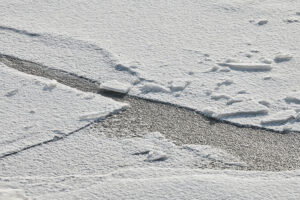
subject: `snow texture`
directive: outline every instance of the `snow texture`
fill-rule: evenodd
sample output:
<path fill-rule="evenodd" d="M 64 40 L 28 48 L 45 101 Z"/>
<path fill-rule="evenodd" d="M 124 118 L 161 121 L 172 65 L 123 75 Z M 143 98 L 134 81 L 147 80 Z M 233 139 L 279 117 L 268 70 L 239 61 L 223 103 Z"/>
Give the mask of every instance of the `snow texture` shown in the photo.
<path fill-rule="evenodd" d="M 0 188 L 22 188 L 28 196 L 34 199 L 136 199 L 248 199 L 296 199 L 300 198 L 299 183 L 299 171 L 281 172 L 254 172 L 227 170 L 219 170 L 199 169 L 211 164 L 222 167 L 227 166 L 246 166 L 239 159 L 222 150 L 207 146 L 192 145 L 178 146 L 167 140 L 159 132 L 150 133 L 141 138 L 108 138 L 91 129 L 83 129 L 77 134 L 73 134 L 62 140 L 46 145 L 33 148 L 2 160 L 1 164 L 0 181 Z"/>
<path fill-rule="evenodd" d="M 0 63 L 0 82 L 1 86 L 0 97 L 0 123 L 1 127 L 0 150 L 0 157 L 51 140 L 56 137 L 61 137 L 69 134 L 87 125 L 97 119 L 102 118 L 110 114 L 126 107 L 126 104 L 116 102 L 108 98 L 97 95 L 92 98 L 86 98 L 86 93 L 77 90 L 60 84 L 55 81 L 24 74 L 15 70 L 11 69 Z M 88 113 L 97 111 L 97 114 L 91 115 Z"/>
<path fill-rule="evenodd" d="M 0 9 L 1 22 L 0 27 L 0 53 L 7 54 L 43 64 L 49 67 L 71 72 L 103 83 L 107 81 L 116 80 L 120 82 L 134 85 L 129 92 L 130 95 L 166 102 L 194 109 L 203 112 L 208 107 L 214 107 L 218 110 L 223 110 L 232 105 L 222 99 L 216 100 L 208 95 L 207 91 L 214 91 L 220 81 L 229 80 L 235 84 L 223 85 L 218 88 L 218 93 L 223 93 L 234 99 L 236 94 L 242 90 L 246 90 L 246 94 L 238 94 L 242 98 L 270 102 L 269 111 L 272 115 L 285 109 L 292 110 L 298 109 L 299 105 L 289 104 L 284 100 L 285 94 L 300 90 L 299 79 L 300 74 L 299 65 L 299 46 L 300 42 L 299 29 L 295 20 L 299 20 L 299 10 L 300 2 L 292 0 L 284 1 L 277 0 L 269 1 L 246 1 L 226 0 L 217 3 L 213 1 L 190 1 L 178 0 L 171 3 L 167 1 L 99 1 L 63 0 L 59 2 L 59 7 L 56 1 L 11 0 L 3 2 Z M 226 120 L 239 124 L 267 127 L 260 123 L 268 114 L 234 118 Z M 232 112 L 247 112 L 250 105 L 245 104 L 243 108 Z M 300 131 L 300 124 L 296 121 L 292 126 L 293 130 Z M 278 130 L 283 130 L 284 126 L 279 125 L 266 128 Z M 187 85 L 175 83 L 180 79 L 190 81 Z M 286 23 L 286 19 L 293 19 L 293 23 Z M 221 63 L 227 66 L 215 67 Z M 266 80 L 262 77 L 273 77 Z"/>

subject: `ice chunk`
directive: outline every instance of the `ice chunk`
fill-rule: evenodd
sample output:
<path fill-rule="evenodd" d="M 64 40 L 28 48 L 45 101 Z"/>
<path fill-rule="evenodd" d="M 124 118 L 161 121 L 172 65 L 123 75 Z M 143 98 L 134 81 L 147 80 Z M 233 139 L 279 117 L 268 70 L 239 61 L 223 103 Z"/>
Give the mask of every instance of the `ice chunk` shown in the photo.
<path fill-rule="evenodd" d="M 262 115 L 266 115 L 268 113 L 268 109 L 267 109 L 263 106 L 255 102 L 251 101 L 246 101 L 242 102 L 236 103 L 230 106 L 228 106 L 224 109 L 218 113 L 212 116 L 219 118 L 239 117 Z"/>
<path fill-rule="evenodd" d="M 141 88 L 141 92 L 144 93 L 148 93 L 152 92 L 155 93 L 162 92 L 167 93 L 171 91 L 167 88 L 161 85 L 154 83 L 147 83 Z"/>
<path fill-rule="evenodd" d="M 294 110 L 284 110 L 286 111 L 281 111 L 274 114 L 270 116 L 268 116 L 262 120 L 261 119 L 261 124 L 266 125 L 280 125 L 284 124 L 293 119 L 295 119 L 295 116 L 296 114 Z"/>
<path fill-rule="evenodd" d="M 119 93 L 124 94 L 128 93 L 131 87 L 131 85 L 126 83 L 122 83 L 116 80 L 113 80 L 105 82 L 100 85 L 100 89 L 103 90 L 115 92 Z"/>
<path fill-rule="evenodd" d="M 271 64 L 272 62 L 272 60 L 262 57 L 258 60 L 261 62 L 267 64 Z"/>
<path fill-rule="evenodd" d="M 290 61 L 293 57 L 292 55 L 288 54 L 279 54 L 281 55 L 277 55 L 274 59 L 275 62 L 277 63 Z"/>
<path fill-rule="evenodd" d="M 219 65 L 226 66 L 227 66 L 234 70 L 249 71 L 270 71 L 272 68 L 270 64 L 260 63 L 219 63 Z"/>

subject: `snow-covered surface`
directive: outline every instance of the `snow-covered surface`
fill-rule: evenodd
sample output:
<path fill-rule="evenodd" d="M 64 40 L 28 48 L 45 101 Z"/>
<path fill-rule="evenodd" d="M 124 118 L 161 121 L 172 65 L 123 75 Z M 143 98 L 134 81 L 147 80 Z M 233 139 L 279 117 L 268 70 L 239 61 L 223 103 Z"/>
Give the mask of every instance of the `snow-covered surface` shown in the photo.
<path fill-rule="evenodd" d="M 207 146 L 190 145 L 178 146 L 167 140 L 159 133 L 150 133 L 141 138 L 126 138 L 120 139 L 110 138 L 88 129 L 84 129 L 75 134 L 71 135 L 64 139 L 51 144 L 39 146 L 20 153 L 14 156 L 8 157 L 1 161 L 0 182 L 0 188 L 24 189 L 26 196 L 38 199 L 170 199 L 298 199 L 300 195 L 299 184 L 300 180 L 299 171 L 281 172 L 251 172 L 227 170 L 216 170 L 202 169 L 212 164 L 219 167 L 232 166 L 244 166 L 244 163 L 237 158 L 221 150 Z"/>
<path fill-rule="evenodd" d="M 0 94 L 0 124 L 1 128 L 0 147 L 0 157 L 7 154 L 53 139 L 55 137 L 61 137 L 87 125 L 96 119 L 104 117 L 125 107 L 126 105 L 101 96 L 82 92 L 72 88 L 60 84 L 55 81 L 28 75 L 7 67 L 0 62 L 0 83 L 1 87 Z M 91 115 L 94 117 L 86 117 Z"/>
<path fill-rule="evenodd" d="M 189 1 L 183 0 L 171 1 L 84 1 L 80 0 L 68 1 L 11 0 L 2 2 L 0 10 L 1 23 L 0 28 L 0 52 L 12 55 L 78 74 L 102 82 L 116 80 L 135 85 L 130 92 L 130 94 L 189 107 L 203 112 L 209 107 L 215 107 L 220 117 L 225 109 L 241 114 L 227 120 L 240 124 L 260 126 L 283 131 L 287 125 L 293 130 L 300 131 L 300 122 L 288 121 L 270 126 L 262 122 L 270 115 L 274 116 L 281 111 L 299 109 L 299 105 L 285 100 L 289 93 L 300 90 L 298 82 L 300 73 L 299 66 L 300 39 L 299 34 L 299 12 L 300 2 L 295 0 L 244 1 L 234 0 L 210 1 Z M 269 113 L 247 116 L 250 105 L 256 106 L 259 101 L 266 101 L 270 103 L 265 109 Z M 229 98 L 210 98 L 217 93 L 225 93 Z M 244 107 L 233 107 L 236 100 L 244 102 Z M 218 85 L 225 80 L 233 81 L 228 85 Z M 189 84 L 176 84 L 178 79 L 184 80 Z M 252 107 L 253 110 L 262 110 L 258 107 Z"/>
<path fill-rule="evenodd" d="M 0 54 L 10 55 L 99 81 L 101 89 L 120 92 L 188 107 L 218 118 L 241 124 L 260 126 L 278 130 L 300 130 L 300 87 L 299 83 L 300 45 L 300 2 L 296 0 L 273 0 L 261 1 L 221 0 L 203 1 L 181 0 L 172 1 L 76 0 L 45 1 L 37 0 L 0 1 Z M 55 81 L 24 74 L 11 69 L 0 63 L 0 122 L 1 128 L 0 151 L 0 199 L 100 199 L 300 199 L 300 170 L 285 172 L 250 172 L 230 170 L 210 170 L 206 168 L 213 167 L 235 169 L 247 165 L 225 151 L 208 146 L 190 145 L 178 146 L 167 140 L 159 133 L 150 133 L 142 138 L 110 138 L 84 127 L 93 121 L 102 118 L 127 106 L 100 95 L 82 92 L 60 84 Z M 41 144 L 50 140 L 54 142 Z"/>
<path fill-rule="evenodd" d="M 91 200 L 98 199 L 171 199 L 231 199 L 235 200 L 262 199 L 266 200 L 273 199 L 283 199 L 296 200 L 300 198 L 299 185 L 299 171 L 279 174 L 274 173 L 254 172 L 217 171 L 215 170 L 197 170 L 178 168 L 167 168 L 152 167 L 148 168 L 132 168 L 122 169 L 105 174 L 79 175 L 75 174 L 67 176 L 47 177 L 14 177 L 5 179 L 8 184 L 14 184 L 20 187 L 25 185 L 29 192 L 29 196 L 35 197 L 42 200 L 54 199 L 60 200 L 87 199 Z M 27 198 L 19 198 L 23 200 Z"/>

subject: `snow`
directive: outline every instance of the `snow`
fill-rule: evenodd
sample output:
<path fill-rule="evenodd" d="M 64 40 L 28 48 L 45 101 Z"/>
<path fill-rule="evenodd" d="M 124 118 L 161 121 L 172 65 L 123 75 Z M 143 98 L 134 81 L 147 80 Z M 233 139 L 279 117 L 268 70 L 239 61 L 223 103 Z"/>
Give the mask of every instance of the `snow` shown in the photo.
<path fill-rule="evenodd" d="M 297 186 L 298 177 L 293 178 L 289 177 L 283 178 L 267 174 L 267 178 L 260 179 L 256 179 L 257 175 L 263 176 L 266 174 L 250 174 L 245 177 L 239 177 L 240 173 L 234 174 L 218 174 L 218 172 L 205 171 L 193 171 L 181 169 L 161 169 L 153 168 L 151 169 L 135 169 L 120 171 L 106 177 L 98 183 L 87 188 L 69 192 L 66 194 L 58 193 L 47 196 L 48 198 L 63 199 L 72 199 L 79 196 L 88 199 L 93 199 L 97 198 L 102 199 L 237 199 L 241 200 L 246 199 L 295 199 L 299 198 L 299 192 Z M 130 173 L 130 177 L 125 175 Z M 279 182 L 278 178 L 283 182 Z"/>
<path fill-rule="evenodd" d="M 113 81 L 108 81 L 103 83 L 100 85 L 100 89 L 103 90 L 115 92 L 123 94 L 129 93 L 127 92 L 130 90 L 131 86 L 130 84 L 122 83 L 116 80 L 111 80 Z"/>
<path fill-rule="evenodd" d="M 228 0 L 220 2 L 202 1 L 186 1 L 178 0 L 171 4 L 166 1 L 153 2 L 119 1 L 60 1 L 58 9 L 57 2 L 35 1 L 32 8 L 32 1 L 13 0 L 2 4 L 0 15 L 2 22 L 0 29 L 1 36 L 0 43 L 0 53 L 11 55 L 43 64 L 49 67 L 59 69 L 95 80 L 101 83 L 114 80 L 134 85 L 128 94 L 170 103 L 194 109 L 202 112 L 208 107 L 215 107 L 222 110 L 231 105 L 220 101 L 216 101 L 203 93 L 209 90 L 213 92 L 219 82 L 225 80 L 232 80 L 234 84 L 221 86 L 218 91 L 233 98 L 238 91 L 245 90 L 244 98 L 255 100 L 268 100 L 270 104 L 270 113 L 275 113 L 287 109 L 298 109 L 284 101 L 284 94 L 300 90 L 298 82 L 299 73 L 299 26 L 294 23 L 284 23 L 288 19 L 299 20 L 298 10 L 299 2 L 290 0 L 282 2 L 278 0 L 258 2 Z M 259 115 L 246 118 L 242 116 L 238 119 L 225 119 L 238 124 L 250 124 L 256 126 L 263 126 L 260 122 L 266 116 Z M 176 84 L 178 79 L 190 81 L 188 85 Z M 294 130 L 300 130 L 299 123 L 294 123 Z M 277 126 L 270 129 L 283 130 L 283 126 Z M 220 63 L 226 65 L 220 68 L 216 67 Z M 269 81 L 262 77 L 273 77 Z M 250 106 L 245 105 L 245 110 Z"/>
<path fill-rule="evenodd" d="M 53 139 L 56 137 L 61 137 L 69 134 L 78 129 L 87 125 L 97 119 L 102 118 L 127 106 L 126 104 L 116 102 L 108 98 L 98 95 L 91 99 L 86 99 L 86 93 L 77 90 L 60 84 L 53 80 L 49 80 L 21 73 L 6 66 L 0 62 L 0 85 L 1 83 L 0 100 L 1 109 L 0 116 L 1 133 L 0 144 L 0 157 L 10 154 Z M 81 116 L 93 111 L 100 111 L 97 115 L 87 118 L 83 121 Z"/>
<path fill-rule="evenodd" d="M 99 82 L 101 90 L 111 91 L 169 103 L 190 108 L 220 119 L 243 125 L 257 126 L 282 131 L 300 131 L 300 103 L 299 66 L 300 62 L 299 11 L 300 1 L 289 0 L 255 1 L 246 0 L 198 1 L 187 0 L 165 1 L 115 1 L 79 0 L 67 1 L 12 0 L 0 2 L 0 53 L 41 64 L 47 67 L 78 75 Z M 248 165 L 226 151 L 209 146 L 193 145 L 178 146 L 158 132 L 151 133 L 139 138 L 108 138 L 101 133 L 88 128 L 89 124 L 125 109 L 129 106 L 99 95 L 80 91 L 61 84 L 56 81 L 25 74 L 9 68 L 0 62 L 0 123 L 1 127 L 0 150 L 0 199 L 84 199 L 275 199 L 299 199 L 300 170 L 281 172 L 251 172 L 234 170 Z M 209 170 L 212 166 L 217 169 Z"/>
<path fill-rule="evenodd" d="M 0 182 L 0 188 L 21 188 L 25 191 L 27 196 L 37 199 L 147 199 L 218 199 L 222 198 L 239 199 L 298 199 L 300 195 L 299 189 L 299 170 L 286 172 L 266 172 L 200 169 L 210 164 L 223 167 L 242 166 L 247 166 L 237 158 L 224 151 L 209 146 L 191 145 L 178 146 L 169 141 L 158 132 L 150 133 L 141 138 L 108 138 L 91 129 L 84 129 L 75 134 L 71 135 L 64 139 L 47 145 L 41 146 L 24 151 L 14 156 L 3 159 L 1 163 Z"/>

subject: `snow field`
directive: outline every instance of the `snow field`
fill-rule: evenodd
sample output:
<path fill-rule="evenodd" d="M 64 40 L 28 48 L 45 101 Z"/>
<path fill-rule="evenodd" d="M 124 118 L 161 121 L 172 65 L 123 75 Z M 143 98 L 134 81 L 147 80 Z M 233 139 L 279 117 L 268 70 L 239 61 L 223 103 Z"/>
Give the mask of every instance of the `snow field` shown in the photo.
<path fill-rule="evenodd" d="M 2 133 L 0 140 L 0 157 L 4 156 L 11 153 L 19 151 L 25 148 L 51 140 L 56 137 L 62 137 L 71 133 L 76 130 L 85 126 L 97 119 L 102 118 L 110 114 L 126 108 L 126 104 L 117 102 L 99 95 L 91 95 L 87 98 L 88 93 L 85 93 L 58 83 L 54 80 L 50 80 L 21 73 L 6 66 L 0 62 L 0 82 L 2 87 L 0 93 L 0 105 L 1 103 L 0 117 Z M 95 115 L 94 111 L 98 111 Z"/>

